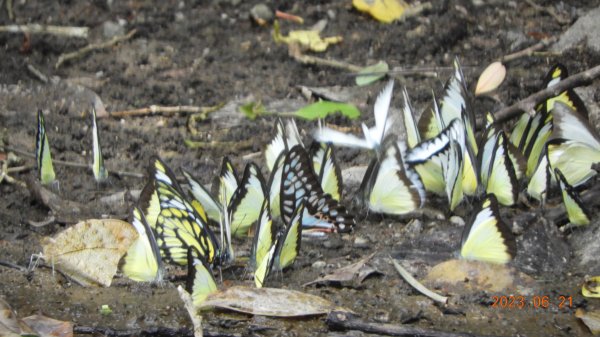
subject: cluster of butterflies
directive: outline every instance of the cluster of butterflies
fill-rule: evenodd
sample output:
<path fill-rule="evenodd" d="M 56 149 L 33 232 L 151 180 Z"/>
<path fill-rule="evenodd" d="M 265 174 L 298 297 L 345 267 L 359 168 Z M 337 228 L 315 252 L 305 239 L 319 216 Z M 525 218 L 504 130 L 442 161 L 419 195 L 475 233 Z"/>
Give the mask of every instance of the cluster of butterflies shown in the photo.
<path fill-rule="evenodd" d="M 257 287 L 263 286 L 271 270 L 282 270 L 293 264 L 300 250 L 302 234 L 322 235 L 328 232 L 349 232 L 355 224 L 354 219 L 339 202 L 342 196 L 342 186 L 340 170 L 334 159 L 332 146 L 316 145 L 307 150 L 301 143 L 294 120 L 288 121 L 286 125 L 280 119 L 276 123 L 277 135 L 265 151 L 267 166 L 271 172 L 266 184 L 259 167 L 253 163 L 247 164 L 240 181 L 233 165 L 227 157 L 223 159 L 220 173 L 213 183 L 211 192 L 188 172 L 182 171 L 188 186 L 184 191 L 171 170 L 159 157 L 152 157 L 150 168 L 150 180 L 142 191 L 138 204 L 132 211 L 132 222 L 140 237 L 129 250 L 124 259 L 122 270 L 125 275 L 136 281 L 160 281 L 163 277 L 163 261 L 189 267 L 188 287 L 195 302 L 201 302 L 207 294 L 217 289 L 210 266 L 226 265 L 235 259 L 231 237 L 246 237 L 253 233 L 249 266 L 254 270 L 254 282 Z M 215 228 L 219 228 L 220 237 L 218 240 Z"/>
<path fill-rule="evenodd" d="M 527 185 L 526 193 L 543 203 L 554 185 L 560 187 L 570 222 L 575 225 L 585 225 L 591 220 L 577 192 L 597 173 L 591 166 L 600 161 L 600 137 L 590 125 L 581 99 L 570 89 L 537 105 L 534 114 L 523 113 L 510 134 L 494 122 L 493 114 L 487 113 L 485 129 L 477 139 L 475 120 L 464 75 L 456 59 L 453 74 L 447 83 L 439 103 L 435 96 L 431 107 L 425 110 L 417 123 L 406 89 L 403 90 L 404 105 L 399 116 L 389 113 L 394 83 L 390 81 L 376 99 L 374 107 L 375 126 L 370 128 L 362 124 L 363 138 L 321 126 L 313 133 L 316 142 L 306 149 L 293 119 L 275 122 L 275 135 L 265 150 L 266 167 L 270 173 L 267 181 L 256 164 L 248 163 L 240 180 L 229 158 L 223 158 L 221 170 L 210 191 L 185 170 L 186 189 L 182 188 L 170 168 L 159 157 L 152 157 L 149 169 L 150 180 L 143 190 L 138 203 L 132 210 L 131 221 L 140 236 L 124 257 L 123 273 L 133 280 L 158 282 L 164 278 L 163 261 L 189 267 L 189 286 L 196 304 L 217 289 L 211 267 L 226 265 L 236 259 L 231 238 L 253 236 L 250 260 L 256 286 L 263 287 L 271 270 L 282 270 L 294 263 L 300 249 L 302 234 L 319 235 L 329 232 L 350 232 L 355 224 L 354 218 L 341 203 L 343 192 L 342 177 L 332 145 L 370 149 L 373 155 L 355 199 L 361 208 L 388 215 L 404 215 L 416 211 L 425 204 L 427 192 L 445 196 L 452 212 L 466 196 L 479 197 L 482 201 L 472 220 L 465 228 L 461 242 L 462 258 L 507 264 L 516 254 L 515 238 L 500 218 L 498 205 L 511 206 L 517 203 L 522 183 Z M 39 112 L 36 150 L 38 169 L 42 183 L 49 184 L 55 180 L 43 115 Z M 95 115 L 92 109 L 94 157 L 93 171 L 98 182 L 106 179 L 108 173 L 103 164 Z M 548 88 L 568 76 L 564 66 L 556 65 L 548 72 L 544 84 Z M 406 135 L 405 139 L 400 139 L 402 124 Z"/>

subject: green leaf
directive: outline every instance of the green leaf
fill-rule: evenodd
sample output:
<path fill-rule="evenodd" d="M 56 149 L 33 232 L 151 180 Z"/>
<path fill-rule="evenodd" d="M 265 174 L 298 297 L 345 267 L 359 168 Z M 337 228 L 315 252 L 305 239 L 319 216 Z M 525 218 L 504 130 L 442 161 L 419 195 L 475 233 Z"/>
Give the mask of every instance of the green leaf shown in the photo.
<path fill-rule="evenodd" d="M 360 112 L 357 107 L 353 105 L 348 103 L 344 103 L 328 101 L 319 101 L 312 104 L 306 106 L 300 109 L 293 113 L 295 116 L 309 120 L 320 119 L 324 118 L 329 115 L 334 113 L 339 112 L 343 115 L 351 119 L 355 119 L 360 116 Z"/>
<path fill-rule="evenodd" d="M 355 79 L 355 83 L 359 86 L 363 86 L 368 85 L 379 80 L 385 76 L 389 70 L 388 64 L 384 61 L 380 61 L 379 63 L 369 66 L 365 67 L 359 71 Z"/>
<path fill-rule="evenodd" d="M 250 102 L 241 106 L 240 106 L 239 110 L 243 113 L 245 114 L 248 119 L 252 120 L 256 119 L 259 115 L 267 111 L 265 109 L 261 102 Z"/>

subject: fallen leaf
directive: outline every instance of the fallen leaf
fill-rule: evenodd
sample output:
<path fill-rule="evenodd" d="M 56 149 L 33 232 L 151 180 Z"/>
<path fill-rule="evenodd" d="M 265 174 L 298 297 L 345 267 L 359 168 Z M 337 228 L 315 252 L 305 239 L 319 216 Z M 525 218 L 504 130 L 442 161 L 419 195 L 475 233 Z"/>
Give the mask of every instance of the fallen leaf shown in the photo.
<path fill-rule="evenodd" d="M 294 44 L 299 46 L 303 50 L 310 50 L 316 52 L 323 52 L 327 49 L 329 45 L 339 43 L 343 41 L 342 36 L 337 36 L 321 38 L 319 31 L 313 30 L 297 30 L 289 32 L 288 36 L 283 36 L 280 31 L 279 25 L 277 21 L 275 21 L 273 35 L 275 42 L 280 43 L 285 43 L 289 45 Z"/>
<path fill-rule="evenodd" d="M 600 312 L 595 311 L 587 312 L 583 309 L 580 308 L 576 310 L 575 316 L 583 321 L 584 323 L 590 330 L 593 335 L 600 335 Z"/>
<path fill-rule="evenodd" d="M 207 299 L 200 305 L 199 309 L 220 308 L 249 314 L 279 317 L 289 317 L 308 316 L 326 314 L 335 309 L 339 309 L 334 303 L 317 296 L 297 291 L 284 289 L 270 288 L 253 288 L 236 286 L 214 294 L 209 295 Z"/>
<path fill-rule="evenodd" d="M 504 80 L 506 76 L 506 69 L 504 65 L 500 62 L 493 62 L 483 71 L 478 80 L 475 91 L 476 96 L 488 93 L 498 88 Z"/>
<path fill-rule="evenodd" d="M 58 234 L 55 238 L 45 238 L 43 243 L 44 259 L 56 268 L 84 286 L 99 284 L 106 287 L 110 286 L 113 277 L 117 270 L 119 261 L 137 236 L 135 229 L 128 223 L 120 220 L 110 219 L 91 219 L 82 221 Z"/>
<path fill-rule="evenodd" d="M 62 321 L 51 318 L 41 315 L 34 315 L 23 318 L 23 321 L 30 327 L 34 330 L 42 337 L 73 337 L 73 329 L 74 323 L 67 321 Z"/>
<path fill-rule="evenodd" d="M 1 298 L 0 299 L 0 336 L 5 337 L 37 336 L 38 336 L 26 323 L 19 319 L 8 303 Z"/>
<path fill-rule="evenodd" d="M 373 273 L 380 273 L 366 263 L 376 254 L 374 252 L 368 256 L 350 265 L 335 270 L 329 274 L 307 283 L 302 286 L 307 286 L 313 284 L 323 284 L 338 283 L 342 285 L 347 285 L 360 284 L 367 277 Z"/>
<path fill-rule="evenodd" d="M 507 265 L 488 263 L 475 261 L 459 260 L 450 260 L 441 263 L 433 267 L 423 281 L 430 288 L 439 290 L 445 293 L 469 293 L 482 290 L 492 292 L 501 292 L 514 291 L 524 295 L 532 293 L 535 282 L 532 278 Z"/>
<path fill-rule="evenodd" d="M 369 66 L 365 67 L 357 73 L 355 80 L 356 85 L 361 86 L 368 85 L 377 81 L 386 76 L 386 75 L 389 70 L 388 64 L 384 61 L 381 61 L 376 64 Z"/>
<path fill-rule="evenodd" d="M 402 17 L 406 9 L 410 6 L 403 1 L 399 0 L 353 0 L 353 6 L 358 10 L 369 14 L 378 21 L 385 23 L 390 23 Z"/>
<path fill-rule="evenodd" d="M 360 116 L 360 112 L 357 107 L 353 105 L 348 103 L 344 103 L 327 101 L 318 101 L 302 108 L 294 112 L 294 115 L 308 120 L 322 119 L 326 117 L 331 114 L 338 112 L 350 119 L 355 119 Z"/>

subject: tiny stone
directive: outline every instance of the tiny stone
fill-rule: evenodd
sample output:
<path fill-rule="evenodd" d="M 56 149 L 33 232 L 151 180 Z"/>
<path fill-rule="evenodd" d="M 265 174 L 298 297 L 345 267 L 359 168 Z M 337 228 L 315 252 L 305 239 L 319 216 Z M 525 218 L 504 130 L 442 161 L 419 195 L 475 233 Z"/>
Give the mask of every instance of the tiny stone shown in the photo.
<path fill-rule="evenodd" d="M 465 222 L 461 217 L 454 215 L 449 218 L 450 223 L 451 223 L 458 226 L 464 226 L 465 224 Z"/>
<path fill-rule="evenodd" d="M 102 24 L 102 32 L 104 37 L 107 38 L 112 38 L 112 37 L 124 35 L 124 27 L 114 22 L 110 21 L 107 21 Z"/>
<path fill-rule="evenodd" d="M 375 313 L 374 319 L 376 322 L 383 323 L 388 323 L 390 320 L 390 316 L 389 312 L 384 310 L 380 310 Z"/>
<path fill-rule="evenodd" d="M 175 15 L 175 20 L 178 21 L 184 21 L 185 19 L 185 17 L 183 13 L 181 12 L 176 12 Z"/>
<path fill-rule="evenodd" d="M 369 246 L 369 242 L 366 238 L 362 237 L 356 237 L 355 241 L 354 242 L 354 247 L 357 248 L 368 248 Z"/>
<path fill-rule="evenodd" d="M 266 4 L 262 3 L 256 5 L 250 10 L 250 15 L 254 21 L 260 24 L 262 22 L 268 22 L 274 19 L 274 14 L 270 8 L 269 8 Z"/>
<path fill-rule="evenodd" d="M 326 266 L 326 262 L 321 260 L 320 260 L 318 261 L 317 261 L 312 264 L 312 268 L 315 269 L 322 269 Z"/>

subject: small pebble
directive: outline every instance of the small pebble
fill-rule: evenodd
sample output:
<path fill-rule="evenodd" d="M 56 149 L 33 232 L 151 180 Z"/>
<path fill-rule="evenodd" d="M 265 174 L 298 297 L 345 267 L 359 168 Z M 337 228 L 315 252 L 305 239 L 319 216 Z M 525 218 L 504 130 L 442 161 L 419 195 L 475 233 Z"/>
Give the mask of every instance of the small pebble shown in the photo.
<path fill-rule="evenodd" d="M 454 215 L 449 218 L 450 223 L 451 223 L 458 226 L 464 226 L 465 224 L 465 222 L 461 217 Z"/>
<path fill-rule="evenodd" d="M 380 310 L 375 313 L 374 318 L 375 321 L 381 323 L 388 323 L 390 320 L 390 314 L 389 312 L 384 310 Z"/>
<path fill-rule="evenodd" d="M 315 269 L 322 269 L 326 266 L 326 262 L 321 260 L 320 260 L 318 261 L 317 261 L 312 264 L 312 268 Z"/>
<path fill-rule="evenodd" d="M 252 7 L 250 11 L 250 15 L 253 20 L 258 24 L 260 25 L 264 25 L 269 22 L 273 20 L 274 16 L 274 14 L 272 10 L 265 4 L 263 2 Z"/>
<path fill-rule="evenodd" d="M 125 31 L 124 27 L 120 25 L 117 23 L 111 21 L 107 21 L 102 24 L 102 33 L 105 38 L 112 38 L 112 37 L 124 35 L 124 31 Z"/>
<path fill-rule="evenodd" d="M 358 236 L 354 241 L 354 247 L 357 248 L 367 248 L 371 245 L 369 245 L 369 241 L 366 238 Z"/>

